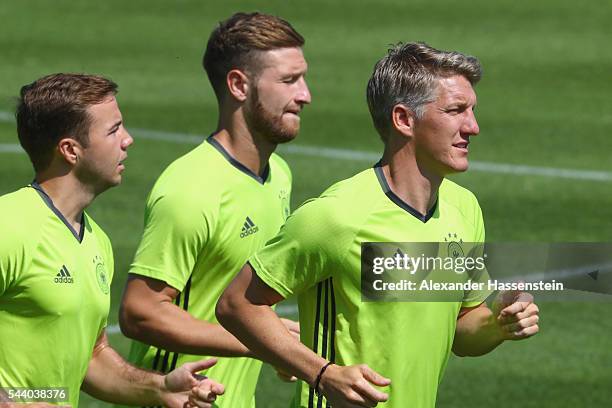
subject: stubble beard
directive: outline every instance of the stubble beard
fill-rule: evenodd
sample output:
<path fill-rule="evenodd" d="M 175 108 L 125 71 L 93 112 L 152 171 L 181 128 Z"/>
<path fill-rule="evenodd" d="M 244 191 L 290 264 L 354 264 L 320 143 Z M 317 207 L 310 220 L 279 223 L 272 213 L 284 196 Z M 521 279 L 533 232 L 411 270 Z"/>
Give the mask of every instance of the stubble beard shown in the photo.
<path fill-rule="evenodd" d="M 292 128 L 285 126 L 282 121 L 282 115 L 278 117 L 264 107 L 259 98 L 257 89 L 254 89 L 247 103 L 249 107 L 245 112 L 245 119 L 248 127 L 252 133 L 260 135 L 269 142 L 275 144 L 281 144 L 286 143 L 294 139 L 297 135 L 299 131 L 299 125 Z"/>

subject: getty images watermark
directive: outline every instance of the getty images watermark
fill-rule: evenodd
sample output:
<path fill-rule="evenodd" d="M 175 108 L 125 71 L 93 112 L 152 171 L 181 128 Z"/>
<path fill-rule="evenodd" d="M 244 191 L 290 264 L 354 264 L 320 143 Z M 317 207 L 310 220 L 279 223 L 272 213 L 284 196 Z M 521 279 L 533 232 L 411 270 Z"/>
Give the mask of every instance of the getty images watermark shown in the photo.
<path fill-rule="evenodd" d="M 369 242 L 361 244 L 361 275 L 362 297 L 363 301 L 443 301 L 460 302 L 482 301 L 495 291 L 510 290 L 527 291 L 558 300 L 588 300 L 595 293 L 603 294 L 603 300 L 612 300 L 612 273 L 612 244 L 608 243 L 494 243 L 488 244 L 463 242 L 459 239 L 447 239 L 446 241 L 425 243 Z M 567 293 L 573 295 L 564 298 Z"/>

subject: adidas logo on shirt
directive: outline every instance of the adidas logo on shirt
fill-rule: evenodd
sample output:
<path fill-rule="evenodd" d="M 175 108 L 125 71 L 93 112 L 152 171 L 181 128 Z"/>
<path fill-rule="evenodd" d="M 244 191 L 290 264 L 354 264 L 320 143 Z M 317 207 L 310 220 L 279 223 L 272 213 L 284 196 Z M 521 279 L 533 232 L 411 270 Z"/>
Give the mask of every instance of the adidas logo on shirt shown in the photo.
<path fill-rule="evenodd" d="M 56 283 L 73 283 L 73 279 L 65 265 L 63 265 L 59 272 L 54 279 L 55 284 Z"/>
<path fill-rule="evenodd" d="M 247 236 L 255 233 L 258 232 L 258 228 L 248 216 L 247 216 L 244 224 L 241 231 L 240 237 L 243 238 Z"/>

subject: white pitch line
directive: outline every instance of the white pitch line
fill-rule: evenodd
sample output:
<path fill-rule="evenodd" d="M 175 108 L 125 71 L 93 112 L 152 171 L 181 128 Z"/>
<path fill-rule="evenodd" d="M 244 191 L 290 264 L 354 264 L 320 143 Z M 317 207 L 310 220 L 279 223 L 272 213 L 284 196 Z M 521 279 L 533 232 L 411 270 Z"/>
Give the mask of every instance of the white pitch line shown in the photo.
<path fill-rule="evenodd" d="M 294 318 L 298 313 L 298 309 L 297 305 L 293 304 L 279 304 L 275 309 L 278 314 L 283 317 L 287 317 Z M 118 324 L 114 324 L 106 327 L 106 334 L 110 335 L 120 334 L 120 329 Z"/>
<path fill-rule="evenodd" d="M 6 111 L 0 111 L 0 121 L 3 122 L 13 122 L 15 119 L 14 114 L 11 113 Z"/>
<path fill-rule="evenodd" d="M 471 161 L 469 167 L 469 171 L 479 171 L 491 173 L 496 173 L 520 175 L 529 175 L 580 180 L 599 181 L 608 182 L 612 181 L 612 172 L 591 170 L 583 170 L 556 168 L 522 165 L 482 162 Z"/>
<path fill-rule="evenodd" d="M 480 172 L 531 176 L 538 176 L 589 181 L 612 182 L 612 172 L 608 171 L 586 170 L 570 169 L 499 163 L 470 161 L 470 170 Z M 278 151 L 282 153 L 338 160 L 360 161 L 373 163 L 380 158 L 380 153 L 347 149 L 291 144 L 287 145 L 280 145 Z M 130 132 L 137 138 L 178 143 L 197 144 L 202 142 L 206 136 L 201 135 L 161 131 L 131 127 Z M 14 153 L 22 151 L 18 144 L 5 144 L 0 146 L 0 153 Z M 0 111 L 0 122 L 14 122 L 14 117 L 10 112 Z"/>
<path fill-rule="evenodd" d="M 24 152 L 20 145 L 16 144 L 0 144 L 0 153 L 22 153 Z"/>

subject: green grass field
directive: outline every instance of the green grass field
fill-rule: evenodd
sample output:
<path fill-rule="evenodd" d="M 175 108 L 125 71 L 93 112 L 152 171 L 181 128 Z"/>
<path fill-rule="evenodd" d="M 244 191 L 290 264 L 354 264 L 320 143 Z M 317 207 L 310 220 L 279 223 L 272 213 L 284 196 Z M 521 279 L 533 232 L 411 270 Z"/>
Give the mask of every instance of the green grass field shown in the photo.
<path fill-rule="evenodd" d="M 260 10 L 286 17 L 307 38 L 305 53 L 310 65 L 308 79 L 314 102 L 306 108 L 297 145 L 339 148 L 373 152 L 382 149 L 371 124 L 365 101 L 365 86 L 375 61 L 384 54 L 387 45 L 398 41 L 423 40 L 438 48 L 462 50 L 480 57 L 486 73 L 477 88 L 479 99 L 477 114 L 481 130 L 472 147 L 471 159 L 475 162 L 573 169 L 567 177 L 473 171 L 453 178 L 473 191 L 482 203 L 489 241 L 612 241 L 612 141 L 609 130 L 612 125 L 612 49 L 609 45 L 609 23 L 612 16 L 612 3 L 602 0 L 577 3 L 566 0 L 542 0 L 526 4 L 508 0 L 492 2 L 414 1 L 241 1 L 211 2 L 117 1 L 96 2 L 8 0 L 0 4 L 0 147 L 18 142 L 9 113 L 20 86 L 44 74 L 60 71 L 102 73 L 120 84 L 119 101 L 128 127 L 200 135 L 210 134 L 216 123 L 216 103 L 199 61 L 213 25 L 236 11 Z M 605 407 L 612 401 L 612 304 L 604 302 L 541 303 L 541 334 L 527 341 L 503 345 L 489 356 L 473 359 L 451 358 L 438 398 L 438 407 Z M 116 266 L 110 324 L 117 322 L 117 308 L 128 267 L 142 231 L 144 200 L 155 179 L 170 162 L 194 146 L 176 139 L 165 141 L 144 138 L 145 132 L 133 131 L 136 142 L 130 150 L 123 185 L 102 195 L 89 211 L 110 236 L 115 250 Z M 331 184 L 374 163 L 367 160 L 329 158 L 286 153 L 294 174 L 293 208 L 307 198 L 316 196 Z M 0 194 L 27 184 L 33 177 L 26 155 L 0 151 Z M 257 392 L 259 407 L 287 407 L 293 386 L 280 383 L 269 368 L 264 369 Z M 578 179 L 582 171 L 607 172 L 607 180 Z M 122 352 L 127 351 L 127 340 L 117 333 L 110 340 Z M 80 404 L 85 407 L 106 406 L 85 396 Z"/>

